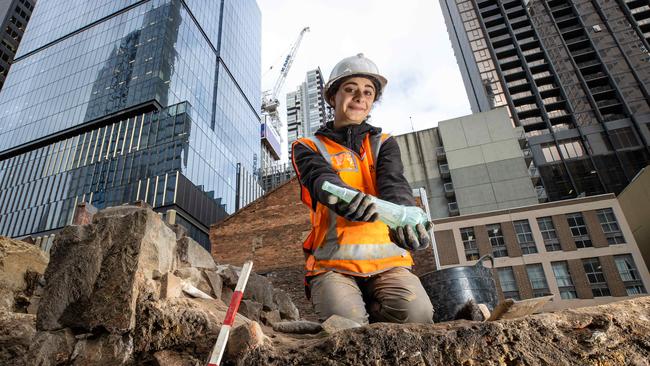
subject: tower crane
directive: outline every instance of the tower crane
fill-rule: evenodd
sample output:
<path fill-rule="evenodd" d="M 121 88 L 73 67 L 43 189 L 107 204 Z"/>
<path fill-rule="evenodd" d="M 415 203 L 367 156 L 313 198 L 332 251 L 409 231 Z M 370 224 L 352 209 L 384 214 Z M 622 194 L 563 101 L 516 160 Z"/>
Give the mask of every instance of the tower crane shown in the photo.
<path fill-rule="evenodd" d="M 266 131 L 266 135 L 270 132 L 275 134 L 280 140 L 280 146 L 282 141 L 280 137 L 281 123 L 278 110 L 279 104 L 278 95 L 282 88 L 296 55 L 304 34 L 311 29 L 308 27 L 304 27 L 300 32 L 298 37 L 291 47 L 289 54 L 286 57 L 282 66 L 279 77 L 276 81 L 272 89 L 263 92 L 261 109 L 263 121 L 263 143 L 264 141 L 264 128 L 273 130 L 271 131 Z M 277 159 L 279 159 L 279 151 L 276 151 L 277 157 L 273 156 Z"/>

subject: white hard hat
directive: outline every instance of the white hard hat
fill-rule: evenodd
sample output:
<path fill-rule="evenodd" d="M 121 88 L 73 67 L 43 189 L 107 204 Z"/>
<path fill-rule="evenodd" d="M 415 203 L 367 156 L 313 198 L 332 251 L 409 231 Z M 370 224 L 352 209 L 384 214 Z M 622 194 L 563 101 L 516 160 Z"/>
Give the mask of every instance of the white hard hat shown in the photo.
<path fill-rule="evenodd" d="M 387 83 L 387 79 L 383 76 L 379 74 L 378 68 L 374 62 L 364 56 L 362 52 L 357 55 L 345 58 L 340 61 L 335 65 L 325 86 L 324 91 L 324 95 L 327 103 L 331 105 L 328 96 L 331 88 L 335 86 L 336 82 L 344 78 L 355 75 L 366 76 L 375 80 L 378 84 L 378 90 L 375 92 L 378 99 Z"/>

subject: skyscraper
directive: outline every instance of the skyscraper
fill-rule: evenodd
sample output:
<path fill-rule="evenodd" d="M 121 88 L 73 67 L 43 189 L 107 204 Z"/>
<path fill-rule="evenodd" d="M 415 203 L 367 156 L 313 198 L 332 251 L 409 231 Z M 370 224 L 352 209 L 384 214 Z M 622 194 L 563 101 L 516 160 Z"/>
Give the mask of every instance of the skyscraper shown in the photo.
<path fill-rule="evenodd" d="M 71 0 L 41 0 L 36 8 L 0 97 L 0 235 L 18 236 L 43 234 L 55 231 L 70 222 L 77 202 L 86 201 L 99 208 L 142 199 L 159 211 L 175 210 L 178 223 L 184 225 L 199 242 L 208 245 L 208 226 L 235 210 L 237 165 L 252 172 L 255 159 L 260 155 L 259 136 L 261 14 L 255 0 L 200 1 L 196 0 L 94 1 L 80 4 Z"/>
<path fill-rule="evenodd" d="M 289 152 L 291 148 L 291 144 L 299 138 L 313 135 L 320 127 L 326 123 L 331 112 L 331 108 L 326 102 L 323 97 L 324 82 L 321 70 L 317 68 L 306 73 L 305 81 L 298 86 L 295 92 L 288 93 L 286 97 L 287 101 L 287 128 Z"/>
<path fill-rule="evenodd" d="M 440 0 L 441 5 L 472 109 L 475 113 L 506 105 L 513 124 L 523 128 L 534 160 L 550 200 L 556 200 L 608 192 L 618 193 L 627 185 L 639 170 L 649 163 L 650 117 L 648 37 L 650 14 L 647 2 L 633 1 L 505 0 Z"/>
<path fill-rule="evenodd" d="M 2 0 L 0 3 L 0 28 L 2 31 L 0 34 L 0 89 L 2 88 L 10 67 L 27 25 L 30 19 L 32 11 L 36 3 L 36 0 Z"/>

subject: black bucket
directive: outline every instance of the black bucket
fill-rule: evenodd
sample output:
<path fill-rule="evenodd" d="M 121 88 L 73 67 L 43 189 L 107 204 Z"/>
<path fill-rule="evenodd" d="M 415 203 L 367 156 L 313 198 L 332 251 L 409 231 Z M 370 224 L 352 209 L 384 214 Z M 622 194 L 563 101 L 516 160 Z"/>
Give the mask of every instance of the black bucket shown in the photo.
<path fill-rule="evenodd" d="M 474 266 L 460 266 L 429 272 L 419 277 L 434 307 L 434 322 L 441 322 L 454 320 L 455 316 L 470 299 L 477 304 L 485 304 L 492 312 L 498 303 L 498 298 L 495 280 L 491 269 L 482 265 L 485 258 L 490 260 L 494 269 L 494 258 L 490 255 L 483 255 Z"/>

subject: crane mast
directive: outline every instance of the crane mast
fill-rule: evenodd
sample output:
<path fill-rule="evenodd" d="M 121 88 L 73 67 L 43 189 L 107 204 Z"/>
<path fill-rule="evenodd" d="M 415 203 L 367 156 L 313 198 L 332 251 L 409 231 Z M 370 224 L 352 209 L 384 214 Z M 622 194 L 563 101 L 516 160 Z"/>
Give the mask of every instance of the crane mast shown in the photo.
<path fill-rule="evenodd" d="M 280 144 L 282 142 L 280 137 L 281 123 L 278 110 L 279 104 L 278 96 L 283 86 L 296 55 L 304 34 L 311 29 L 308 27 L 304 27 L 300 32 L 299 36 L 292 46 L 289 53 L 285 59 L 281 69 L 279 78 L 275 82 L 273 89 L 264 91 L 262 97 L 262 105 L 261 109 L 263 122 L 268 130 L 269 126 L 273 131 L 267 131 L 275 134 L 280 140 Z"/>

